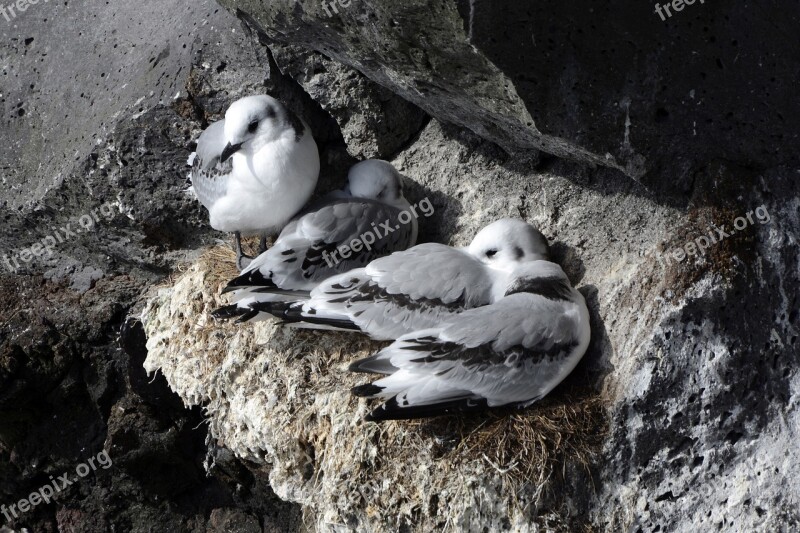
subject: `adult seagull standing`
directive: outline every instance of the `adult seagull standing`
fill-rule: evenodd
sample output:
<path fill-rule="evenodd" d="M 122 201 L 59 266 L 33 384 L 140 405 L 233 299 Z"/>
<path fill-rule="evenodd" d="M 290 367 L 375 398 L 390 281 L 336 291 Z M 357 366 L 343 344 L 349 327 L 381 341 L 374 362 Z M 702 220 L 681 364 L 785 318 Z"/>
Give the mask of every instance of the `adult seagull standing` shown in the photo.
<path fill-rule="evenodd" d="M 212 124 L 203 132 L 198 140 L 196 152 L 190 158 L 192 186 L 198 199 L 209 210 L 211 226 L 216 230 L 234 233 L 238 269 L 243 270 L 251 259 L 242 253 L 241 235 L 261 235 L 260 252 L 265 248 L 267 234 L 276 234 L 308 201 L 317 183 L 320 167 L 318 148 L 307 124 L 274 98 L 266 95 L 257 95 L 243 98 L 233 103 L 226 112 L 225 119 Z"/>

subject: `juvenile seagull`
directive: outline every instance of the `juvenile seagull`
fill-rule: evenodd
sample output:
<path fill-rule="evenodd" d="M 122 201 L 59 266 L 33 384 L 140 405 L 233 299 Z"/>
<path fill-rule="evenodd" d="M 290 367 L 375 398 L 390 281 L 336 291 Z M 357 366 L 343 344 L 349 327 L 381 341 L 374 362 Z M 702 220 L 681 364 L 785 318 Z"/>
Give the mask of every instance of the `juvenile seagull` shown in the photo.
<path fill-rule="evenodd" d="M 535 261 L 520 266 L 509 279 L 504 296 L 491 305 L 464 311 L 431 328 L 406 335 L 375 355 L 352 364 L 350 371 L 383 374 L 387 376 L 371 384 L 353 388 L 353 394 L 363 397 L 388 399 L 385 403 L 367 416 L 370 421 L 427 417 L 501 407 L 525 408 L 546 395 L 573 370 L 586 351 L 590 340 L 589 314 L 583 296 L 571 286 L 561 267 L 548 261 Z"/>
<path fill-rule="evenodd" d="M 302 327 L 362 331 L 377 340 L 394 340 L 407 333 L 431 327 L 465 310 L 489 304 L 504 294 L 509 274 L 521 263 L 548 258 L 549 252 L 545 237 L 529 224 L 518 220 L 502 219 L 482 229 L 467 248 L 457 248 L 435 243 L 426 243 L 372 262 L 365 268 L 357 269 L 328 279 L 312 291 L 310 299 L 293 303 L 255 304 L 252 308 L 271 313 L 289 323 L 298 323 Z"/>
<path fill-rule="evenodd" d="M 234 292 L 235 304 L 219 309 L 213 313 L 218 318 L 239 317 L 240 322 L 273 317 L 257 310 L 252 304 L 304 298 L 308 298 L 310 291 L 323 280 L 339 273 L 364 266 L 372 260 L 415 245 L 418 229 L 416 211 L 403 196 L 402 177 L 389 162 L 378 160 L 367 160 L 352 166 L 348 176 L 348 186 L 305 210 L 286 226 L 272 247 L 254 260 L 240 276 L 231 281 L 223 292 Z M 344 246 L 352 250 L 345 258 L 341 253 Z"/>
<path fill-rule="evenodd" d="M 320 167 L 318 149 L 307 125 L 277 100 L 266 95 L 245 97 L 233 103 L 227 111 L 224 120 L 211 124 L 199 137 L 196 152 L 188 159 L 192 168 L 190 176 L 195 194 L 210 213 L 210 225 L 216 230 L 235 233 L 237 265 L 241 271 L 246 262 L 241 247 L 241 235 L 262 235 L 261 247 L 265 248 L 265 235 L 276 233 L 307 203 L 317 183 Z"/>

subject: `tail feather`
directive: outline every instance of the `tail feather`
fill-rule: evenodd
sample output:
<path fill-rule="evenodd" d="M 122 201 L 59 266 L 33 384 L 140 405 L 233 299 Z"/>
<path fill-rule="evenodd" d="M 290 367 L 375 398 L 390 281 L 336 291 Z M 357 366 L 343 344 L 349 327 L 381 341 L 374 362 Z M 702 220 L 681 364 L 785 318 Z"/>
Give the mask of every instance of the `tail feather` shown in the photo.
<path fill-rule="evenodd" d="M 372 384 L 368 384 L 364 385 L 358 386 L 351 389 L 352 394 L 358 397 L 366 397 L 364 398 L 374 397 L 380 394 L 383 390 L 383 388 Z"/>
<path fill-rule="evenodd" d="M 379 352 L 379 353 L 367 358 L 356 361 L 349 366 L 349 372 L 363 373 L 380 374 L 388 375 L 395 372 L 399 369 L 391 364 L 390 360 Z"/>
<path fill-rule="evenodd" d="M 270 278 L 264 276 L 258 268 L 244 273 L 230 281 L 222 291 L 223 294 L 246 288 L 255 287 L 266 289 L 273 289 L 280 290 Z"/>
<path fill-rule="evenodd" d="M 326 328 L 334 328 L 338 330 L 357 331 L 361 329 L 348 319 L 337 316 L 327 316 L 316 314 L 307 313 L 303 311 L 303 301 L 299 302 L 270 302 L 262 306 L 261 302 L 250 305 L 252 308 L 261 310 L 269 313 L 283 320 L 288 323 L 303 323 L 309 325 L 314 325 L 323 326 Z"/>
<path fill-rule="evenodd" d="M 270 294 L 291 297 L 296 300 L 305 299 L 310 298 L 310 291 L 296 290 L 265 287 L 259 287 L 255 288 L 252 288 L 250 292 L 256 294 Z"/>

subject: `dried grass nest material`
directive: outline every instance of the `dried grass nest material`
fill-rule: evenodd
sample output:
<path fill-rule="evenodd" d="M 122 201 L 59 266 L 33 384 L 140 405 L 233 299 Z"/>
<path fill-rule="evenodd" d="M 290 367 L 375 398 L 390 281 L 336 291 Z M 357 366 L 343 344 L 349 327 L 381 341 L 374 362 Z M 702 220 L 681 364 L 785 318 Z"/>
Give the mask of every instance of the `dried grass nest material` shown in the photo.
<path fill-rule="evenodd" d="M 143 315 L 148 336 L 148 371 L 160 368 L 172 386 L 188 403 L 203 403 L 210 416 L 210 434 L 243 458 L 271 466 L 270 477 L 279 495 L 313 508 L 336 508 L 342 514 L 359 509 L 385 527 L 388 515 L 418 523 L 417 513 L 437 513 L 436 507 L 459 505 L 465 494 L 464 479 L 478 479 L 498 488 L 509 516 L 516 505 L 527 506 L 556 478 L 565 476 L 568 465 L 588 471 L 607 431 L 607 401 L 591 388 L 570 378 L 544 399 L 523 412 L 400 422 L 368 423 L 360 420 L 374 403 L 350 396 L 349 388 L 365 382 L 365 376 L 346 372 L 347 364 L 384 346 L 358 335 L 295 330 L 270 323 L 239 325 L 214 321 L 209 312 L 230 302 L 219 292 L 236 273 L 233 251 L 219 246 L 208 251 L 174 280 L 174 287 L 148 303 Z M 414 487 L 425 487 L 424 494 L 414 493 Z M 393 493 L 386 493 L 386 482 L 393 486 Z M 441 494 L 434 502 L 429 498 L 432 493 Z"/>

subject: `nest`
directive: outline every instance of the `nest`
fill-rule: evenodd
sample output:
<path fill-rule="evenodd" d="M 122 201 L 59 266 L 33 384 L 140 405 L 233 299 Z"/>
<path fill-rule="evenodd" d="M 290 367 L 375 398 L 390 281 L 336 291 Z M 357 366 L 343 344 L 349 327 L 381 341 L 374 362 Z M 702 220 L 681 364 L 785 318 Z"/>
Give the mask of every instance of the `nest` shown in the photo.
<path fill-rule="evenodd" d="M 174 289 L 164 289 L 148 303 L 143 316 L 148 337 L 148 370 L 161 369 L 173 389 L 189 404 L 203 404 L 209 416 L 210 433 L 220 442 L 245 459 L 265 466 L 277 495 L 304 505 L 320 530 L 334 526 L 380 529 L 470 528 L 480 524 L 499 528 L 543 521 L 539 506 L 548 488 L 577 466 L 591 482 L 590 466 L 607 430 L 605 400 L 579 377 L 571 378 L 527 411 L 413 421 L 363 422 L 363 416 L 376 405 L 374 401 L 353 398 L 348 389 L 366 382 L 364 375 L 347 373 L 347 365 L 386 346 L 356 334 L 320 332 L 282 327 L 272 322 L 238 325 L 210 319 L 210 311 L 229 302 L 219 291 L 237 274 L 231 249 L 218 247 L 208 251 L 176 279 Z M 551 529 L 574 529 L 558 517 L 544 525 Z"/>

